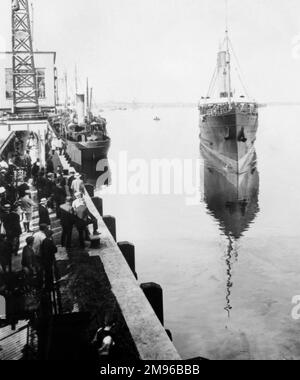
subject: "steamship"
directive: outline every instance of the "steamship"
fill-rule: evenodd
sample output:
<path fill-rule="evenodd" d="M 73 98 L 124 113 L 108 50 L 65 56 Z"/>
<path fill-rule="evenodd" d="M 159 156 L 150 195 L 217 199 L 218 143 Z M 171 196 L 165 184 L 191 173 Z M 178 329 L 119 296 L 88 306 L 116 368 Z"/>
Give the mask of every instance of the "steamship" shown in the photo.
<path fill-rule="evenodd" d="M 200 117 L 200 130 L 201 148 L 211 154 L 224 170 L 239 174 L 247 171 L 255 150 L 254 146 L 258 127 L 258 104 L 250 99 L 245 93 L 239 93 L 233 89 L 231 71 L 231 49 L 232 45 L 229 37 L 228 30 L 226 34 L 223 44 L 218 52 L 217 65 L 209 90 L 208 95 L 200 101 L 199 105 Z"/>
<path fill-rule="evenodd" d="M 111 145 L 111 140 L 107 131 L 107 123 L 105 119 L 100 116 L 96 117 L 92 114 L 90 105 L 86 107 L 84 94 L 76 94 L 76 111 L 66 110 L 52 121 L 52 125 L 57 132 L 62 137 L 66 144 L 66 154 L 73 167 L 92 183 L 96 182 L 98 177 L 105 172 L 107 168 L 102 165 L 100 170 L 98 167 L 99 160 L 107 160 L 107 156 Z"/>

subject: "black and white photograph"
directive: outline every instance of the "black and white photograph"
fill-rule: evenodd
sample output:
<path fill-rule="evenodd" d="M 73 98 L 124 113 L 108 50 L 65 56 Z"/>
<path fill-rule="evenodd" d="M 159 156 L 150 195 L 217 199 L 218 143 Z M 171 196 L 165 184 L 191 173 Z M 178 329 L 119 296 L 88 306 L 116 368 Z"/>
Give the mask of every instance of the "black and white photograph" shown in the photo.
<path fill-rule="evenodd" d="M 300 144 L 300 2 L 293 0 L 2 0 L 0 6 L 0 361 L 89 361 L 99 376 L 200 376 L 205 361 L 300 361 L 300 182 L 299 178 Z"/>

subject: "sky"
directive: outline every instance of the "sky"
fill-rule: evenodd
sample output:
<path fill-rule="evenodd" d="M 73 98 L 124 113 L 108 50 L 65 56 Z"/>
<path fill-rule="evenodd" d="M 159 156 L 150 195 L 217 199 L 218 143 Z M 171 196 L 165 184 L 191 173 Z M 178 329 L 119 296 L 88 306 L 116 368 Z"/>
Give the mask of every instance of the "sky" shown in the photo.
<path fill-rule="evenodd" d="M 34 47 L 38 50 L 57 51 L 57 66 L 61 76 L 66 71 L 73 77 L 76 63 L 82 84 L 87 76 L 93 86 L 97 101 L 184 102 L 196 102 L 206 94 L 216 63 L 216 55 L 220 42 L 224 39 L 225 23 L 225 0 L 50 0 L 32 0 L 34 7 Z M 244 80 L 251 96 L 260 101 L 300 101 L 300 0 L 229 0 L 229 22 L 230 36 L 242 68 Z M 10 0 L 1 0 L 0 9 L 0 44 L 11 51 L 11 13 Z"/>

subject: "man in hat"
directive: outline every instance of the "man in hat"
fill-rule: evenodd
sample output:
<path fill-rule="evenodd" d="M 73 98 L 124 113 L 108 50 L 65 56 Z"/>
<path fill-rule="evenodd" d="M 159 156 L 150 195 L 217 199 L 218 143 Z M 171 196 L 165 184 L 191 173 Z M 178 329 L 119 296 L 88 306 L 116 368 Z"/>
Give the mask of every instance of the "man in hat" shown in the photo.
<path fill-rule="evenodd" d="M 75 176 L 75 178 L 72 183 L 71 188 L 73 194 L 77 193 L 78 192 L 84 193 L 84 183 L 81 178 L 81 175 L 78 173 L 76 173 Z"/>
<path fill-rule="evenodd" d="M 36 205 L 30 197 L 31 191 L 30 193 L 30 189 L 25 192 L 25 196 L 20 199 L 19 204 L 21 208 L 24 213 L 25 218 L 23 224 L 24 224 L 25 232 L 31 233 L 34 232 L 30 230 L 30 226 L 32 219 L 33 209 Z"/>
<path fill-rule="evenodd" d="M 47 200 L 46 198 L 42 198 L 40 202 L 39 209 L 39 223 L 40 225 L 43 224 L 47 225 L 50 229 L 51 225 L 51 224 L 49 212 L 47 206 Z"/>
<path fill-rule="evenodd" d="M 23 158 L 26 170 L 27 177 L 30 177 L 31 173 L 32 160 L 30 156 L 30 152 L 31 151 L 27 150 L 26 151 L 24 154 Z"/>
<path fill-rule="evenodd" d="M 75 171 L 73 170 L 71 171 L 70 172 L 70 176 L 67 182 L 67 183 L 69 190 L 70 194 L 73 195 L 72 189 L 71 188 L 72 184 L 75 179 Z"/>
<path fill-rule="evenodd" d="M 6 236 L 6 235 L 1 234 L 0 237 L 0 264 L 4 272 L 8 272 L 7 271 L 11 272 L 12 270 L 12 249 L 11 245 L 8 240 Z"/>
<path fill-rule="evenodd" d="M 46 237 L 43 241 L 40 248 L 40 260 L 42 272 L 41 277 L 44 281 L 44 285 L 45 289 L 49 291 L 53 289 L 54 276 L 53 276 L 55 260 L 55 255 L 58 251 L 53 238 L 53 231 L 49 230 L 46 233 Z"/>
<path fill-rule="evenodd" d="M 34 184 L 36 184 L 39 173 L 40 173 L 41 167 L 40 159 L 37 159 L 37 160 L 32 167 L 31 173 L 33 177 L 34 181 Z"/>
<path fill-rule="evenodd" d="M 22 233 L 22 231 L 20 223 L 20 217 L 18 213 L 17 212 L 17 206 L 13 206 L 12 208 L 10 204 L 8 204 L 4 206 L 4 214 L 2 215 L 2 219 L 3 223 L 6 233 L 8 241 L 11 245 L 12 249 L 12 254 L 16 255 L 17 257 L 18 253 L 20 246 L 20 236 Z"/>
<path fill-rule="evenodd" d="M 76 193 L 77 199 L 73 203 L 74 213 L 76 217 L 75 224 L 79 234 L 80 247 L 84 249 L 84 232 L 86 235 L 86 239 L 89 240 L 89 233 L 88 226 L 92 224 L 93 226 L 93 235 L 100 235 L 98 232 L 98 222 L 96 218 L 91 214 L 81 194 L 82 193 Z"/>
<path fill-rule="evenodd" d="M 63 205 L 60 206 L 60 210 L 61 222 L 62 230 L 61 243 L 62 247 L 71 248 L 72 238 L 72 234 L 73 228 L 75 221 L 74 211 L 72 205 L 72 197 L 68 197 L 67 196 L 66 201 Z"/>

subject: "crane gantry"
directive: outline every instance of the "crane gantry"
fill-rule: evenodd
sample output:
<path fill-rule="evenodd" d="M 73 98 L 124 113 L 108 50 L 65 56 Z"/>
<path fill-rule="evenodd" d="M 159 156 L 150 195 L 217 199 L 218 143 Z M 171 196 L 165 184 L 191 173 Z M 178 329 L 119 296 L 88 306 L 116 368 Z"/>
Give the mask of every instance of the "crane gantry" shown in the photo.
<path fill-rule="evenodd" d="M 34 61 L 34 57 L 31 26 L 28 0 L 12 0 L 12 46 L 13 60 L 12 64 L 13 82 L 13 114 L 38 113 L 39 109 L 36 71 Z"/>

